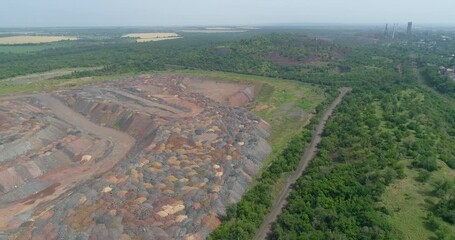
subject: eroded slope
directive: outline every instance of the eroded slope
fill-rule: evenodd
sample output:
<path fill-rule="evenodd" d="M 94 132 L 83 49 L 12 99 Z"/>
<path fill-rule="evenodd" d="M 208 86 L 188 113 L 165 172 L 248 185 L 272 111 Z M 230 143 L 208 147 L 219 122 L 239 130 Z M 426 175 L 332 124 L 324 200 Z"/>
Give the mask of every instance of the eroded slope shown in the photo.
<path fill-rule="evenodd" d="M 268 135 L 268 125 L 244 109 L 227 105 L 242 106 L 254 98 L 254 86 L 220 83 L 205 84 L 199 80 L 181 76 L 166 76 L 154 77 L 144 76 L 135 79 L 100 84 L 77 90 L 56 91 L 52 95 L 81 116 L 100 127 L 119 130 L 135 138 L 137 142 L 127 157 L 105 173 L 72 189 L 54 201 L 41 204 L 7 231 L 14 238 L 54 239 L 58 237 L 88 239 L 202 239 L 220 223 L 218 217 L 225 214 L 226 205 L 239 200 L 271 149 L 265 139 Z M 71 134 L 62 134 L 65 138 Z"/>

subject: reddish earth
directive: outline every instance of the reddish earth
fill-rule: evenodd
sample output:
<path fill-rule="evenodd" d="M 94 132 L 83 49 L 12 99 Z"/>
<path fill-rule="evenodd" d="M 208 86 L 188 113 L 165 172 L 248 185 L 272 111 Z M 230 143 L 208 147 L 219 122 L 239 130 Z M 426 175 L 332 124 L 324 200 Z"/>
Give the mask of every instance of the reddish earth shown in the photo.
<path fill-rule="evenodd" d="M 35 127 L 29 131 L 13 135 L 17 139 L 13 141 L 2 138 L 2 157 L 0 157 L 0 176 L 6 179 L 0 183 L 3 190 L 0 194 L 0 231 L 10 228 L 9 222 L 13 222 L 14 227 L 17 223 L 15 216 L 33 209 L 42 203 L 49 202 L 73 187 L 89 179 L 94 175 L 100 174 L 111 168 L 122 159 L 133 145 L 135 140 L 126 134 L 107 128 L 96 125 L 72 110 L 56 99 L 46 94 L 38 94 L 11 100 L 0 101 L 5 110 L 4 114 L 19 117 L 22 126 L 31 126 L 30 120 Z M 79 162 L 76 158 L 71 159 L 70 155 L 83 154 L 97 160 L 84 163 Z M 17 125 L 2 132 L 2 137 L 16 131 Z M 77 127 L 80 133 L 75 135 L 71 134 L 71 129 Z M 85 141 L 85 144 L 72 144 L 79 141 Z M 14 194 L 22 195 L 24 199 L 20 197 L 15 199 Z M 53 167 L 48 161 L 56 161 Z M 88 135 L 96 133 L 96 138 Z M 12 104 L 18 107 L 12 109 Z M 33 112 L 24 112 L 31 109 Z M 20 190 L 26 193 L 19 194 Z M 100 142 L 106 143 L 105 147 Z M 20 170 L 24 166 L 26 170 Z"/>
<path fill-rule="evenodd" d="M 255 86 L 205 80 L 179 75 L 165 76 L 143 76 L 133 79 L 97 84 L 79 89 L 65 90 L 47 93 L 0 98 L 0 239 L 3 234 L 9 235 L 11 239 L 176 239 L 204 239 L 220 222 L 219 217 L 225 215 L 226 205 L 240 200 L 252 178 L 272 149 L 264 139 L 268 137 L 268 125 L 241 107 L 255 99 Z"/>
<path fill-rule="evenodd" d="M 46 197 L 55 193 L 57 187 L 58 187 L 62 184 L 58 183 L 54 183 L 49 187 L 45 189 L 22 200 L 22 203 L 29 205 L 35 203 L 36 200 L 39 199 Z"/>
<path fill-rule="evenodd" d="M 231 83 L 198 79 L 186 79 L 182 83 L 188 85 L 188 90 L 193 92 L 200 93 L 218 102 L 231 106 L 243 106 L 251 102 L 254 98 L 256 89 L 254 85 L 250 85 Z"/>

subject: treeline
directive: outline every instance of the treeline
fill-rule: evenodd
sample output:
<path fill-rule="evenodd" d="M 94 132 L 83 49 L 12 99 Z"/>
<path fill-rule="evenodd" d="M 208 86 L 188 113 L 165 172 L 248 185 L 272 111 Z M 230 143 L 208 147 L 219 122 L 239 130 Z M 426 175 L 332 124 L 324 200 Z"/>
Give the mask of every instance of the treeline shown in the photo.
<path fill-rule="evenodd" d="M 338 86 L 353 82 L 358 82 L 361 77 L 373 81 L 378 81 L 377 77 L 387 77 L 380 73 L 381 69 L 390 65 L 389 61 L 375 60 L 364 53 L 368 48 L 356 50 L 313 37 L 309 37 L 301 34 L 279 33 L 255 36 L 260 33 L 244 33 L 242 34 L 219 34 L 213 35 L 185 34 L 185 38 L 176 40 L 146 43 L 134 43 L 123 41 L 110 41 L 106 40 L 98 41 L 86 39 L 74 42 L 67 47 L 52 49 L 26 54 L 0 54 L 0 79 L 32 73 L 48 71 L 53 69 L 75 67 L 94 67 L 105 66 L 103 70 L 83 74 L 86 76 L 91 74 L 95 75 L 164 70 L 170 65 L 207 70 L 215 70 L 298 80 L 313 83 Z M 68 77 L 80 77 L 80 73 Z"/>
<path fill-rule="evenodd" d="M 227 215 L 223 222 L 223 224 L 219 227 L 210 235 L 209 239 L 251 239 L 261 225 L 264 218 L 271 209 L 274 197 L 274 188 L 278 187 L 277 183 L 286 173 L 290 173 L 296 169 L 305 150 L 312 137 L 314 128 L 315 128 L 324 110 L 333 100 L 337 96 L 337 92 L 331 92 L 330 96 L 316 108 L 316 114 L 302 132 L 290 140 L 288 144 L 277 158 L 272 160 L 271 165 L 264 170 L 254 186 L 246 192 L 239 203 L 229 206 L 227 210 Z"/>
<path fill-rule="evenodd" d="M 104 75 L 122 73 L 137 73 L 149 71 L 169 69 L 169 66 L 177 66 L 181 68 L 193 68 L 207 70 L 214 70 L 297 80 L 305 82 L 331 86 L 362 85 L 372 82 L 378 83 L 392 79 L 399 79 L 400 72 L 397 66 L 403 62 L 402 56 L 399 50 L 391 51 L 386 57 L 381 51 L 381 46 L 370 45 L 353 48 L 297 33 L 276 33 L 270 34 L 244 33 L 242 34 L 217 34 L 213 35 L 185 34 L 184 39 L 146 43 L 134 43 L 122 41 L 109 42 L 108 40 L 98 41 L 87 39 L 71 43 L 71 47 L 66 47 L 46 50 L 28 54 L 0 54 L 0 79 L 32 73 L 48 71 L 53 69 L 75 67 L 105 67 L 100 71 L 76 73 L 63 78 L 74 78 L 95 75 Z"/>

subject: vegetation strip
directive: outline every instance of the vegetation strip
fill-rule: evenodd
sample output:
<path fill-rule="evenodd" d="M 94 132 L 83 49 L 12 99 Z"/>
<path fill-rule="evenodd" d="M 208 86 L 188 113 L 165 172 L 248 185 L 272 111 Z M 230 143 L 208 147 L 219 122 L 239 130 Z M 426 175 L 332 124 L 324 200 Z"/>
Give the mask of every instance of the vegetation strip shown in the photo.
<path fill-rule="evenodd" d="M 285 204 L 287 199 L 291 192 L 291 187 L 303 173 L 307 166 L 314 157 L 316 153 L 318 144 L 320 143 L 323 130 L 327 121 L 332 114 L 337 105 L 341 102 L 343 97 L 353 89 L 350 88 L 340 88 L 340 94 L 333 102 L 325 111 L 314 133 L 310 144 L 306 150 L 300 162 L 298 168 L 286 179 L 286 184 L 279 194 L 275 199 L 272 209 L 265 219 L 259 230 L 253 239 L 266 239 L 267 235 L 271 229 L 271 225 L 277 218 Z"/>
<path fill-rule="evenodd" d="M 307 125 L 301 133 L 291 139 L 280 155 L 279 154 L 263 172 L 257 182 L 252 188 L 248 190 L 239 203 L 229 206 L 227 210 L 227 215 L 225 220 L 221 226 L 216 229 L 209 237 L 209 239 L 251 239 L 254 235 L 262 223 L 264 218 L 270 211 L 272 207 L 274 195 L 273 190 L 286 175 L 288 173 L 297 169 L 300 160 L 304 153 L 306 146 L 310 143 L 312 136 L 312 132 L 323 113 L 323 109 L 331 103 L 335 96 L 332 94 L 333 98 L 328 98 L 316 108 L 316 114 L 311 120 L 310 124 Z"/>

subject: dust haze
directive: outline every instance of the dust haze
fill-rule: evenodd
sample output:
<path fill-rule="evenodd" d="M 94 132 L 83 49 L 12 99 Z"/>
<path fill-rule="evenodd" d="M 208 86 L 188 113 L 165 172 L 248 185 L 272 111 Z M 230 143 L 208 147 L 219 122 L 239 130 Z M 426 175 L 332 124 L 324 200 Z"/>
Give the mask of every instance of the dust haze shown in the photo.
<path fill-rule="evenodd" d="M 455 2 L 447 0 L 427 1 L 414 1 L 410 0 L 398 1 L 387 0 L 383 1 L 362 1 L 358 0 L 338 1 L 333 0 L 313 1 L 283 0 L 285 1 L 259 0 L 244 1 L 234 0 L 211 1 L 207 0 L 185 1 L 181 0 L 165 1 L 152 1 L 142 0 L 124 1 L 116 0 L 112 1 L 104 0 L 95 1 L 83 0 L 79 1 L 71 0 L 66 1 L 50 0 L 33 1 L 21 0 L 4 0 L 1 5 L 8 6 L 0 8 L 0 27 L 50 27 L 93 26 L 177 26 L 200 25 L 260 25 L 301 23 L 367 24 L 389 22 L 403 22 L 412 21 L 420 23 L 441 24 L 449 24 L 455 22 L 455 17 L 452 13 L 455 6 Z"/>

